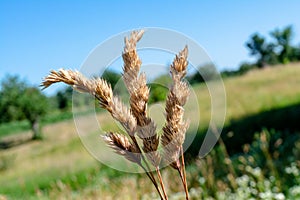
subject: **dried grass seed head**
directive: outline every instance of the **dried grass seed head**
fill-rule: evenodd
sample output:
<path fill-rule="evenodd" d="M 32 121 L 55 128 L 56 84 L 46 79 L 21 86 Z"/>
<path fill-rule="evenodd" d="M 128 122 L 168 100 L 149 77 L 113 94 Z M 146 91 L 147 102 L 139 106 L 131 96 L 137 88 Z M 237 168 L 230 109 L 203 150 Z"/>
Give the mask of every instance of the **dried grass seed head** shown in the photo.
<path fill-rule="evenodd" d="M 188 48 L 186 45 L 185 48 L 177 55 L 176 56 L 170 68 L 170 69 L 172 76 L 173 80 L 178 81 L 180 81 L 186 74 L 186 70 L 188 63 L 187 58 L 188 52 Z"/>
<path fill-rule="evenodd" d="M 186 103 L 190 94 L 190 92 L 188 84 L 185 82 L 181 81 L 173 85 L 172 89 L 171 87 L 172 93 L 174 93 L 175 94 L 177 101 L 180 106 L 184 106 Z"/>
<path fill-rule="evenodd" d="M 134 144 L 130 142 L 128 138 L 124 135 L 119 134 L 110 132 L 101 137 L 103 138 L 103 140 L 107 143 L 109 147 L 113 149 L 116 153 L 123 156 L 128 160 L 132 162 L 134 162 L 138 164 L 141 164 L 141 156 L 139 152 L 138 147 Z"/>
<path fill-rule="evenodd" d="M 110 102 L 111 114 L 115 120 L 121 123 L 121 124 L 126 130 L 129 135 L 134 135 L 134 134 L 136 130 L 136 120 L 134 116 L 133 116 L 131 112 L 117 97 L 113 97 L 113 99 L 111 103 Z"/>
<path fill-rule="evenodd" d="M 106 109 L 110 112 L 114 119 L 115 119 L 121 123 L 128 133 L 128 134 L 132 135 L 135 133 L 136 125 L 136 121 L 134 117 L 130 111 L 118 98 L 113 96 L 112 88 L 105 80 L 100 78 L 94 79 L 89 79 L 85 78 L 82 74 L 76 71 L 62 69 L 57 72 L 53 71 L 46 77 L 42 83 L 45 88 L 50 86 L 51 84 L 59 82 L 63 82 L 69 85 L 73 86 L 73 88 L 82 92 L 86 92 L 91 94 L 96 97 L 102 107 Z"/>
<path fill-rule="evenodd" d="M 129 52 L 136 49 L 136 45 L 137 43 L 142 37 L 144 33 L 144 30 L 141 30 L 137 31 L 132 31 L 130 35 L 130 38 L 125 37 L 125 45 L 124 52 Z"/>
<path fill-rule="evenodd" d="M 142 30 L 138 31 L 133 31 L 131 34 L 129 40 L 126 36 L 125 39 L 125 44 L 124 51 L 122 55 L 124 63 L 124 65 L 123 69 L 125 73 L 130 71 L 130 73 L 134 76 L 132 77 L 137 77 L 139 70 L 140 70 L 141 62 L 140 58 L 138 56 L 136 49 L 136 45 L 143 35 L 144 31 Z"/>

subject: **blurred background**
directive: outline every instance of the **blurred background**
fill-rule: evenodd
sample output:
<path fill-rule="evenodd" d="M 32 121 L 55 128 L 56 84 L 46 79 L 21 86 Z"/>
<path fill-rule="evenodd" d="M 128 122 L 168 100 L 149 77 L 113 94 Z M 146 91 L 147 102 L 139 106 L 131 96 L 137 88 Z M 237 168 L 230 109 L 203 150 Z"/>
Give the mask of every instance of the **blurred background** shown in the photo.
<path fill-rule="evenodd" d="M 198 132 L 192 144 L 185 151 L 188 186 L 192 199 L 300 199 L 300 24 L 299 1 L 214 1 L 153 1 L 149 2 L 123 1 L 102 2 L 98 1 L 11 1 L 1 0 L 0 5 L 0 199 L 153 199 L 158 198 L 146 175 L 120 172 L 100 163 L 89 154 L 82 144 L 77 134 L 73 118 L 74 113 L 87 123 L 94 114 L 95 102 L 85 95 L 79 95 L 72 101 L 72 88 L 59 84 L 42 91 L 39 86 L 43 78 L 50 70 L 59 68 L 78 69 L 93 49 L 112 36 L 128 30 L 150 27 L 166 28 L 180 32 L 191 38 L 204 48 L 213 61 L 197 67 L 198 71 L 189 72 L 186 79 L 196 94 L 200 106 L 201 118 L 200 127 L 190 127 L 187 136 L 193 131 Z M 211 101 L 204 79 L 213 83 L 220 73 L 223 80 L 227 98 L 227 108 L 225 123 L 218 143 L 208 155 L 203 158 L 197 156 L 210 121 Z M 166 70 L 151 79 L 158 84 L 151 84 L 150 104 L 154 105 L 164 101 L 168 90 L 165 86 L 170 84 L 168 65 L 172 62 L 173 56 L 159 60 Z M 170 199 L 183 199 L 184 195 L 180 180 L 172 169 L 167 168 L 162 171 Z M 122 62 L 120 66 L 109 66 L 101 76 L 112 84 L 116 93 L 126 100 L 126 91 L 121 79 Z M 97 106 L 97 117 L 104 125 L 103 130 L 119 129 L 110 116 Z M 187 118 L 195 118 L 193 110 L 187 106 L 185 113 Z M 85 129 L 87 134 L 101 134 L 87 125 Z M 149 54 L 144 59 L 153 59 Z M 76 110 L 72 110 L 72 104 L 76 106 Z"/>

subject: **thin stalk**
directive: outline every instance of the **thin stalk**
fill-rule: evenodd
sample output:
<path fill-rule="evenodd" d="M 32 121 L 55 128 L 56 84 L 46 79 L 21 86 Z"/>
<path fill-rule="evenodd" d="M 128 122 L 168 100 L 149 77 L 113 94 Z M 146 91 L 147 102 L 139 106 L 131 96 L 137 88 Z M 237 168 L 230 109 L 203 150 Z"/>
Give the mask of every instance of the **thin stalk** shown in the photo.
<path fill-rule="evenodd" d="M 189 200 L 188 193 L 185 186 L 186 185 L 184 181 L 183 173 L 182 172 L 181 167 L 179 168 L 177 168 L 177 170 L 179 174 L 184 187 L 185 192 L 186 196 L 186 200 Z"/>
<path fill-rule="evenodd" d="M 165 199 L 168 200 L 168 199 L 165 188 L 163 182 L 162 177 L 160 172 L 159 167 L 156 167 L 156 171 L 158 175 L 159 180 L 161 185 L 161 189 L 162 188 Z"/>
<path fill-rule="evenodd" d="M 164 199 L 161 193 L 161 191 L 160 191 L 155 178 L 151 170 L 149 165 L 144 156 L 142 153 L 142 152 L 139 146 L 135 137 L 130 134 L 129 133 L 130 137 L 134 143 L 138 148 L 139 152 L 141 153 L 141 157 L 145 164 L 146 164 L 146 168 L 141 164 L 139 165 L 143 168 L 147 175 L 154 185 L 160 196 L 162 200 Z M 164 193 L 166 192 L 164 191 L 163 191 Z"/>
<path fill-rule="evenodd" d="M 184 185 L 185 185 L 184 182 L 183 174 L 181 170 L 181 167 L 177 168 L 177 170 L 180 176 L 181 180 L 183 184 Z M 184 187 L 185 189 L 185 186 Z M 186 196 L 187 196 L 187 195 L 186 194 Z"/>
<path fill-rule="evenodd" d="M 147 161 L 142 153 L 142 152 L 139 146 L 135 137 L 131 135 L 130 136 L 134 143 L 137 147 L 140 153 L 141 153 L 141 157 L 144 162 L 146 165 L 148 172 L 150 172 L 150 173 L 152 177 L 152 179 L 156 180 L 155 179 L 154 176 L 149 165 Z"/>
<path fill-rule="evenodd" d="M 182 180 L 184 187 L 184 188 L 186 195 L 186 200 L 188 200 L 189 199 L 188 192 L 186 177 L 185 165 L 184 158 L 183 150 L 183 146 L 181 145 L 180 149 L 181 153 L 181 170 L 180 170 L 182 174 Z"/>
<path fill-rule="evenodd" d="M 162 200 L 164 200 L 163 195 L 162 195 L 160 190 L 159 189 L 159 188 L 155 179 L 153 181 L 153 177 L 151 177 L 149 173 L 145 167 L 141 164 L 140 166 L 143 168 L 147 175 L 150 180 L 151 180 L 157 191 L 158 192 L 161 199 Z"/>

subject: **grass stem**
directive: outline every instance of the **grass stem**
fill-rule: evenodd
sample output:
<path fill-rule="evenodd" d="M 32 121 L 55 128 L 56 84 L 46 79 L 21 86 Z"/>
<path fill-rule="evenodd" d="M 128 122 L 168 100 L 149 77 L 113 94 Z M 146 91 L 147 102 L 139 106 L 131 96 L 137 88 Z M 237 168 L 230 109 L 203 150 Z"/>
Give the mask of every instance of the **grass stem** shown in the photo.
<path fill-rule="evenodd" d="M 165 188 L 163 182 L 162 177 L 160 172 L 159 167 L 156 167 L 156 171 L 158 175 L 158 176 L 161 186 L 165 199 L 166 200 L 168 200 L 168 196 L 167 196 Z"/>
<path fill-rule="evenodd" d="M 185 164 L 184 159 L 183 147 L 182 144 L 180 148 L 181 154 L 181 170 L 180 170 L 182 175 L 180 175 L 183 183 L 186 196 L 186 200 L 188 200 L 189 199 L 188 190 L 186 178 Z"/>

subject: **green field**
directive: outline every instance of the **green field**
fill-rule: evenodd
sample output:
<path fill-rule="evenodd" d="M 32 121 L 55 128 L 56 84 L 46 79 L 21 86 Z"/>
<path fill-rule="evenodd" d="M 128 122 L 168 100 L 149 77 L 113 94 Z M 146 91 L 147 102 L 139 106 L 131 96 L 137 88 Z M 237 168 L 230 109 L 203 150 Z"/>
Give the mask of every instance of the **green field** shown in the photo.
<path fill-rule="evenodd" d="M 123 173 L 101 164 L 92 157 L 83 146 L 77 134 L 73 119 L 45 124 L 43 131 L 45 139 L 41 141 L 34 141 L 4 150 L 0 150 L 0 198 L 15 199 L 142 199 L 152 199 L 156 194 L 150 183 L 143 174 L 137 174 Z M 260 120 L 261 114 L 278 110 L 280 115 L 286 113 L 285 108 L 296 106 L 298 110 L 300 103 L 300 63 L 252 71 L 243 76 L 225 79 L 224 83 L 227 97 L 225 131 L 233 129 L 235 138 L 244 137 L 245 132 L 239 132 L 244 127 Z M 219 167 L 212 167 L 209 158 L 217 155 L 219 148 L 214 151 L 207 159 L 193 161 L 187 168 L 189 184 L 191 195 L 195 194 L 195 199 L 199 199 L 200 193 L 204 197 L 213 196 L 214 192 L 208 192 L 207 190 L 221 190 L 226 192 L 227 187 L 232 189 L 231 179 L 227 177 L 229 181 L 217 181 L 217 177 L 223 175 L 215 172 L 203 171 L 204 165 L 212 168 L 216 171 Z M 196 92 L 201 113 L 200 127 L 194 127 L 195 111 L 191 109 L 189 104 L 186 108 L 186 117 L 191 119 L 191 131 L 197 130 L 199 135 L 207 128 L 210 118 L 210 97 L 205 84 L 200 84 L 192 87 Z M 177 192 L 182 190 L 179 180 L 174 180 L 175 171 L 166 168 L 163 172 L 168 193 L 173 195 L 173 199 L 180 198 Z M 93 115 L 83 115 L 79 118 L 84 125 L 86 133 L 98 138 L 100 145 L 99 129 L 91 124 Z M 104 130 L 117 129 L 116 124 L 112 123 L 111 118 L 108 114 L 101 112 L 96 115 Z M 14 125 L 3 127 L 2 132 L 6 130 L 10 133 L 9 137 L 19 137 L 30 134 L 30 131 L 22 131 L 22 128 L 13 130 Z M 208 179 L 203 186 L 201 177 L 210 177 L 214 176 L 215 186 L 210 186 Z M 285 119 L 281 121 L 271 121 L 275 124 L 267 124 L 267 131 L 272 129 L 272 125 L 276 127 L 283 123 Z M 224 138 L 226 148 L 230 149 L 230 139 Z M 294 126 L 292 131 L 299 135 L 299 124 L 298 128 Z M 163 115 L 155 114 L 153 109 L 151 114 L 157 118 Z M 300 113 L 291 113 L 299 119 Z M 164 123 L 159 119 L 158 128 Z M 15 124 L 16 127 L 27 125 L 21 124 Z M 284 124 L 285 128 L 289 128 L 290 124 Z M 220 155 L 226 156 L 223 149 Z M 232 161 L 238 156 L 232 155 Z M 243 177 L 238 172 L 236 176 Z M 216 198 L 222 199 L 222 194 Z M 259 137 L 262 142 L 263 134 Z M 296 150 L 300 150 L 299 143 Z M 222 168 L 227 168 L 225 163 Z M 260 183 L 259 177 L 256 183 Z M 237 178 L 237 184 L 241 186 Z M 20 133 L 14 135 L 15 131 Z M 252 117 L 250 121 L 247 117 Z M 287 162 L 286 166 L 291 165 Z M 253 131 L 262 131 L 253 129 Z M 238 191 L 235 187 L 234 191 Z"/>

